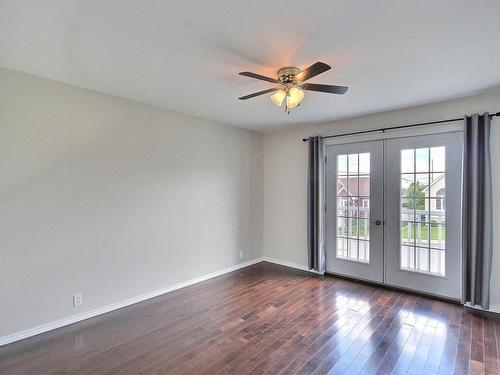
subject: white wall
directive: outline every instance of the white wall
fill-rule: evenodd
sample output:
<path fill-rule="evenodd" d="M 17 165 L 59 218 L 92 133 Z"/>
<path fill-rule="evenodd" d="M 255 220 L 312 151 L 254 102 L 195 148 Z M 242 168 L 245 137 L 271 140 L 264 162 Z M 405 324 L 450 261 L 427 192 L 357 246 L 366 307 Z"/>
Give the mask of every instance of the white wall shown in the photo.
<path fill-rule="evenodd" d="M 469 113 L 500 110 L 500 90 L 495 90 L 481 95 L 438 103 L 337 121 L 327 124 L 312 126 L 306 126 L 269 133 L 264 135 L 264 256 L 303 266 L 307 266 L 306 221 L 306 208 L 307 144 L 302 142 L 302 138 L 313 135 L 325 135 L 443 119 L 459 117 Z M 494 118 L 492 135 L 494 207 L 494 224 L 497 240 L 494 244 L 494 253 L 492 279 L 492 294 L 491 303 L 500 309 L 500 233 L 500 199 L 495 199 L 500 192 L 500 119 Z M 333 98 L 332 105 L 336 102 Z"/>
<path fill-rule="evenodd" d="M 262 134 L 223 125 L 12 71 L 0 69 L 0 337 L 25 329 L 117 302 L 262 256 Z M 83 292 L 83 306 L 72 308 L 72 294 Z M 244 259 L 239 259 L 239 251 L 244 251 Z"/>

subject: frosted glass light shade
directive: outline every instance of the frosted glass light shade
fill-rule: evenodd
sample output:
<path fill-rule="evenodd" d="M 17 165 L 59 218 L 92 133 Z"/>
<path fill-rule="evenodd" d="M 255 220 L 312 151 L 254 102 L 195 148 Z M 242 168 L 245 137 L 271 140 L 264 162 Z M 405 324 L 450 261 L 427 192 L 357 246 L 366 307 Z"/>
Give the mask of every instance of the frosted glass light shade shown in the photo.
<path fill-rule="evenodd" d="M 281 89 L 277 91 L 271 96 L 271 101 L 272 99 L 273 103 L 279 107 L 281 106 L 286 96 L 286 92 L 283 90 Z"/>
<path fill-rule="evenodd" d="M 289 109 L 297 107 L 303 99 L 304 97 L 304 91 L 296 87 L 292 87 L 289 91 L 287 98 L 287 108 Z"/>

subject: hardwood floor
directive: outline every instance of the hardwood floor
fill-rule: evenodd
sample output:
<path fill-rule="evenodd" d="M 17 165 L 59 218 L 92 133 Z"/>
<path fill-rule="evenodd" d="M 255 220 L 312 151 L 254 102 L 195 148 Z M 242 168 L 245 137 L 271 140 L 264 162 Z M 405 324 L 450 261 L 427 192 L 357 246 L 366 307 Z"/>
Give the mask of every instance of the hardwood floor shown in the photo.
<path fill-rule="evenodd" d="M 135 305 L 0 348 L 0 374 L 135 374 L 139 373 L 164 374 L 358 374 L 499 374 L 500 325 L 492 320 L 471 313 L 462 306 L 331 277 L 323 278 L 308 273 L 266 263 L 261 263 Z"/>

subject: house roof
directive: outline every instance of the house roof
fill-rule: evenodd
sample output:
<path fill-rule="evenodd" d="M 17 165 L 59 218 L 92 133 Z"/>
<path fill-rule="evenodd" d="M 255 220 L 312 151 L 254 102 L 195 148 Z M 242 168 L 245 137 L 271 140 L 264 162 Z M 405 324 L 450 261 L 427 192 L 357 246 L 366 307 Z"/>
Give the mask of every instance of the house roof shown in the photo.
<path fill-rule="evenodd" d="M 337 195 L 344 191 L 348 196 L 370 196 L 370 175 L 364 175 L 359 177 L 359 184 L 358 183 L 358 178 L 351 178 L 353 177 L 357 177 L 359 176 L 349 176 L 350 178 L 345 177 L 341 177 L 337 178 Z"/>
<path fill-rule="evenodd" d="M 422 190 L 423 192 L 427 191 L 430 187 L 434 185 L 445 176 L 445 173 L 441 173 L 439 176 L 426 187 Z"/>

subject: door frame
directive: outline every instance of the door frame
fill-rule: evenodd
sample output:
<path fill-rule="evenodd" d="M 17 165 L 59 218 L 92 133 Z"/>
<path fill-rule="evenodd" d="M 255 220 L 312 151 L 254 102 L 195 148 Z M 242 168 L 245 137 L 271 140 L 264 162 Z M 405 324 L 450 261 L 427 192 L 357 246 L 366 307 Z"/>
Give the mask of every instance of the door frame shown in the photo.
<path fill-rule="evenodd" d="M 333 137 L 324 139 L 323 143 L 324 155 L 326 155 L 327 147 L 330 146 L 371 141 L 382 141 L 397 138 L 405 138 L 414 136 L 433 135 L 445 133 L 454 133 L 458 132 L 463 134 L 464 130 L 463 123 L 457 123 L 452 122 L 436 125 L 422 125 L 414 127 L 383 131 L 379 131 L 380 127 L 375 128 L 373 133 L 346 135 L 339 134 L 337 137 L 334 133 Z M 399 290 L 405 290 L 416 293 L 440 298 L 446 300 L 460 302 L 461 298 L 456 299 L 447 297 L 439 294 L 429 293 L 413 289 L 386 283 L 386 265 L 384 259 L 383 272 L 383 282 L 372 281 L 361 277 L 352 277 L 347 275 L 326 271 L 327 274 L 354 279 Z M 463 283 L 463 250 L 460 246 L 460 268 L 459 272 L 460 278 L 459 283 L 460 297 L 462 293 Z M 325 191 L 327 191 L 327 165 L 325 165 Z M 384 190 L 384 224 L 386 220 L 385 200 L 385 187 Z M 383 254 L 385 257 L 386 250 L 385 237 L 383 247 Z M 328 201 L 327 204 L 327 209 L 325 213 L 326 220 L 328 213 Z M 325 253 L 329 246 L 325 243 Z M 384 159 L 385 157 L 385 141 L 384 143 Z M 384 237 L 386 230 L 384 225 Z"/>

